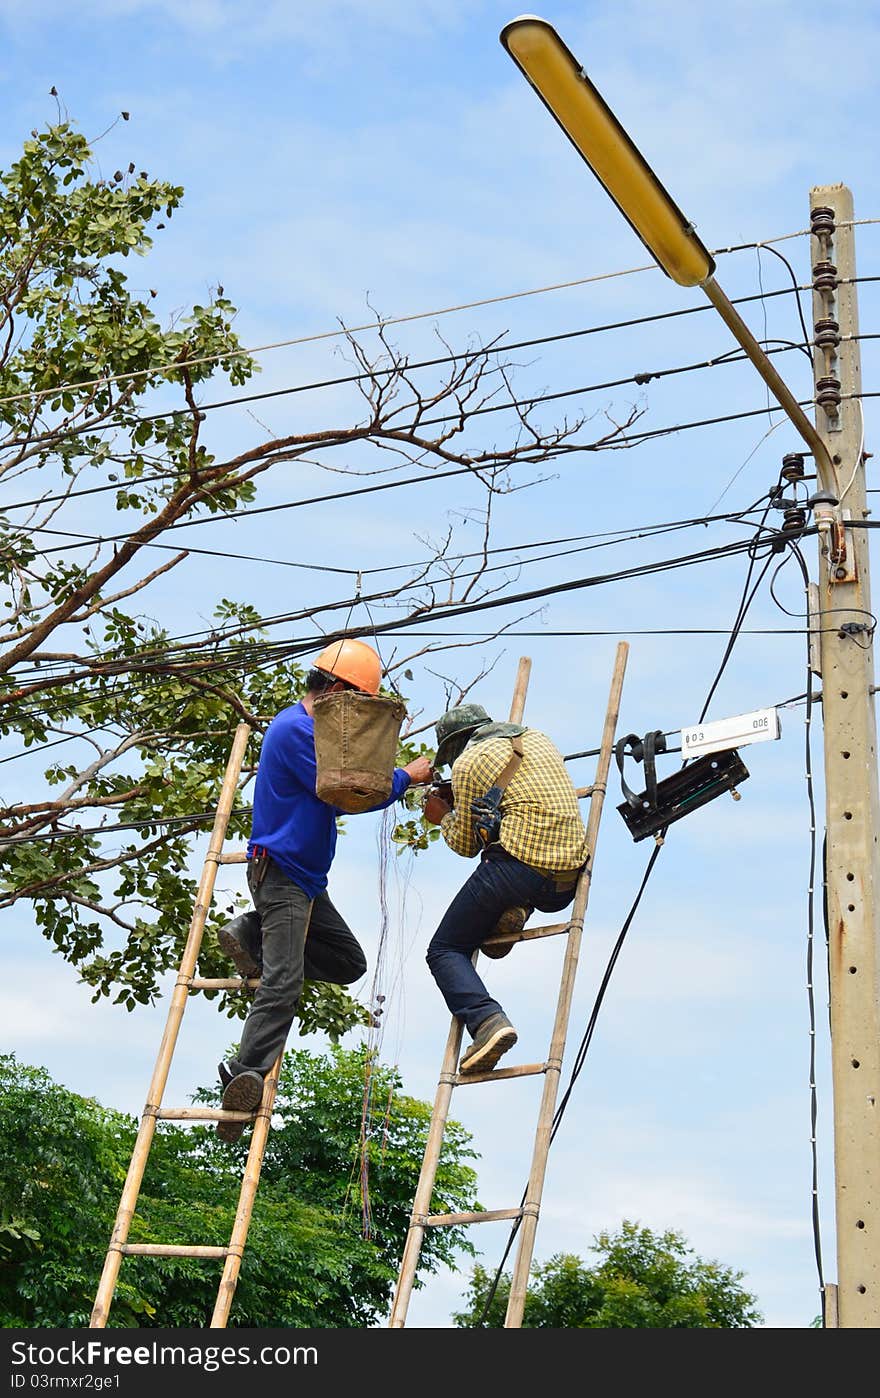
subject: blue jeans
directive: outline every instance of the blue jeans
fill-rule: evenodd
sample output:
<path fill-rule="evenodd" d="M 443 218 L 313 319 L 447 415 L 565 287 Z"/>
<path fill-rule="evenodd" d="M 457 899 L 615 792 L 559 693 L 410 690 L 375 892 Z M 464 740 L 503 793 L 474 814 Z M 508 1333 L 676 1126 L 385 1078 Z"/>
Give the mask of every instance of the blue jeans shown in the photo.
<path fill-rule="evenodd" d="M 450 904 L 428 947 L 426 958 L 430 970 L 452 1014 L 462 1022 L 473 1036 L 481 1023 L 491 1015 L 503 1012 L 499 1003 L 491 998 L 472 961 L 473 954 L 489 936 L 502 913 L 510 907 L 525 906 L 547 912 L 560 911 L 573 901 L 576 884 L 566 891 L 557 890 L 554 879 L 509 855 L 497 844 L 482 853 L 479 865 Z"/>
<path fill-rule="evenodd" d="M 363 950 L 324 890 L 313 900 L 271 860 L 261 881 L 255 880 L 253 863 L 248 865 L 248 882 L 256 913 L 247 915 L 246 944 L 257 961 L 262 960 L 261 981 L 247 1015 L 237 1057 L 227 1063 L 233 1075 L 250 1069 L 266 1075 L 285 1045 L 305 979 L 348 985 L 360 978 L 367 969 Z"/>

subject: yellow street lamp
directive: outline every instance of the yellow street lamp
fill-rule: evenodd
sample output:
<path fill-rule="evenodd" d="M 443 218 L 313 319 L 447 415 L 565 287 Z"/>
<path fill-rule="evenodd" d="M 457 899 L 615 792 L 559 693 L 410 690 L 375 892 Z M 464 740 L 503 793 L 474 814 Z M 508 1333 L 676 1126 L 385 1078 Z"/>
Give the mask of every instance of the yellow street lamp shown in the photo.
<path fill-rule="evenodd" d="M 664 272 L 681 286 L 701 286 L 814 455 L 822 485 L 836 488 L 836 474 L 826 445 L 714 277 L 715 261 L 697 236 L 692 223 L 681 212 L 551 24 L 535 15 L 522 15 L 503 27 L 499 40 Z"/>

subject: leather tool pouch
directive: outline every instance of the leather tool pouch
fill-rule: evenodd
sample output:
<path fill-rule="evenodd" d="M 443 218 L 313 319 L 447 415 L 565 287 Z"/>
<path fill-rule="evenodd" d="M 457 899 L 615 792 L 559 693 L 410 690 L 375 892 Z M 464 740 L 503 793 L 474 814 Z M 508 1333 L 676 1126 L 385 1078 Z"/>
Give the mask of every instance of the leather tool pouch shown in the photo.
<path fill-rule="evenodd" d="M 255 887 L 259 887 L 265 877 L 270 861 L 270 857 L 267 851 L 260 846 L 254 850 L 250 861 L 252 872 L 252 881 Z"/>

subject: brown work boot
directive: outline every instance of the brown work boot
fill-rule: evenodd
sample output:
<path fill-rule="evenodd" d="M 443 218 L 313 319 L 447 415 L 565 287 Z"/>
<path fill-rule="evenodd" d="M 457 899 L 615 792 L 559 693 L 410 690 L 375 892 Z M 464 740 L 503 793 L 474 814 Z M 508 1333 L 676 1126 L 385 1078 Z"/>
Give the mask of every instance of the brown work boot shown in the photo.
<path fill-rule="evenodd" d="M 224 1063 L 220 1068 L 221 1079 L 224 1083 L 222 1102 L 223 1109 L 233 1111 L 254 1112 L 262 1100 L 264 1084 L 261 1074 L 252 1070 L 246 1070 L 234 1076 L 230 1074 L 229 1070 Z M 239 1120 L 222 1120 L 217 1122 L 216 1129 L 217 1136 L 226 1143 L 234 1143 L 239 1139 L 247 1123 Z"/>
<path fill-rule="evenodd" d="M 461 1057 L 459 1068 L 460 1074 L 488 1071 L 493 1068 L 503 1054 L 517 1042 L 517 1033 L 513 1026 L 502 1012 L 490 1016 L 478 1026 L 472 1043 Z"/>
<path fill-rule="evenodd" d="M 526 922 L 534 910 L 530 907 L 524 906 L 511 907 L 504 911 L 490 934 L 490 939 L 506 934 L 517 934 L 521 933 Z M 514 942 L 510 941 L 500 944 L 493 945 L 487 941 L 481 945 L 480 950 L 483 954 L 493 959 L 499 959 L 507 955 L 512 949 Z"/>
<path fill-rule="evenodd" d="M 239 916 L 219 929 L 217 933 L 217 942 L 222 952 L 232 960 L 242 979 L 259 978 L 263 972 L 259 954 L 260 921 L 257 912 L 248 912 Z"/>

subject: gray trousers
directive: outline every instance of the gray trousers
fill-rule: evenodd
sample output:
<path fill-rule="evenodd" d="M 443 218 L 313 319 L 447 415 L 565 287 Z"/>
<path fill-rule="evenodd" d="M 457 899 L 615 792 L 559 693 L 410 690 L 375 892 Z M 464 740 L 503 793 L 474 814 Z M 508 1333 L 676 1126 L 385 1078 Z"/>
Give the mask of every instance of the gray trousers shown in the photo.
<path fill-rule="evenodd" d="M 256 912 L 243 915 L 245 942 L 257 961 L 262 961 L 261 981 L 247 1015 L 237 1057 L 227 1063 L 232 1074 L 254 1069 L 265 1077 L 285 1045 L 305 979 L 348 985 L 360 978 L 367 968 L 363 950 L 325 891 L 313 900 L 270 859 L 264 877 L 258 883 L 251 863 L 246 876 Z"/>

